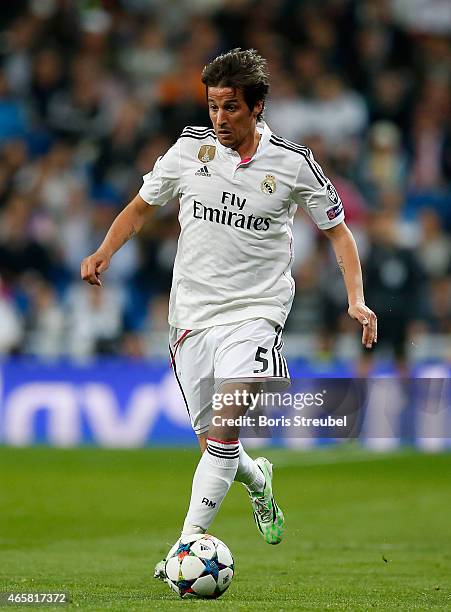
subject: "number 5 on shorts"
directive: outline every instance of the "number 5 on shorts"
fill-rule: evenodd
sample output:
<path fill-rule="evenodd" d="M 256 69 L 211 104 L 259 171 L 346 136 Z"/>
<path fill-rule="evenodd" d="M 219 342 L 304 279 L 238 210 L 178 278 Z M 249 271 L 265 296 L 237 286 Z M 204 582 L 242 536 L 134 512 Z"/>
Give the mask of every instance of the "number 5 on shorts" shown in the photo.
<path fill-rule="evenodd" d="M 259 346 L 257 349 L 255 357 L 255 361 L 261 363 L 262 365 L 261 369 L 254 369 L 253 372 L 256 373 L 261 373 L 267 370 L 268 369 L 269 361 L 263 356 L 268 353 L 268 349 Z"/>

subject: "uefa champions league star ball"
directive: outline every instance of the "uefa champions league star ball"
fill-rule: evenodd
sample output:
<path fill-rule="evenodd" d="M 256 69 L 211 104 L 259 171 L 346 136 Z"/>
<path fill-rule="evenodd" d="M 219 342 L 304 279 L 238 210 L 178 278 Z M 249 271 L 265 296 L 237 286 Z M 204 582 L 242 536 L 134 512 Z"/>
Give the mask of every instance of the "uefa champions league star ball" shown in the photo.
<path fill-rule="evenodd" d="M 233 558 L 229 549 L 220 539 L 208 534 L 198 534 L 182 537 L 176 542 L 167 555 L 165 566 L 166 580 L 170 587 L 183 598 L 191 597 L 205 599 L 215 599 L 222 595 L 230 585 L 234 574 L 234 565 Z"/>

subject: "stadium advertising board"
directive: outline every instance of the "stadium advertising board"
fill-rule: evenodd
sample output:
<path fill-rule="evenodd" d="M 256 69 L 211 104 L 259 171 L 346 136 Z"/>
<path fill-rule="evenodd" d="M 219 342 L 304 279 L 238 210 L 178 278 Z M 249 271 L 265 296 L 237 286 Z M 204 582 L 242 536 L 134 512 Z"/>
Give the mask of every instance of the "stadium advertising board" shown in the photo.
<path fill-rule="evenodd" d="M 0 367 L 0 442 L 5 445 L 26 446 L 36 444 L 72 447 L 84 444 L 115 448 L 140 447 L 148 445 L 196 444 L 187 413 L 175 379 L 167 363 L 118 360 L 101 360 L 87 364 L 63 362 L 47 363 L 18 359 L 4 362 Z M 293 361 L 291 367 L 293 403 L 274 414 L 266 414 L 263 428 L 251 428 L 252 419 L 243 424 L 243 434 L 255 444 L 278 444 L 294 447 L 302 447 L 357 436 L 368 446 L 376 448 L 391 448 L 403 443 L 412 443 L 429 450 L 450 447 L 451 425 L 449 370 L 446 366 L 423 366 L 416 371 L 416 378 L 406 382 L 386 377 L 364 382 L 345 377 L 350 375 L 336 367 L 316 377 L 300 363 Z M 325 433 L 326 418 L 346 425 L 342 431 L 336 427 L 329 433 Z M 315 412 L 315 402 L 304 401 L 310 397 L 322 397 Z M 365 411 L 356 415 L 356 398 Z M 354 394 L 343 394 L 343 381 Z M 251 409 L 248 413 L 252 418 L 257 413 Z M 334 400 L 327 402 L 327 395 Z"/>

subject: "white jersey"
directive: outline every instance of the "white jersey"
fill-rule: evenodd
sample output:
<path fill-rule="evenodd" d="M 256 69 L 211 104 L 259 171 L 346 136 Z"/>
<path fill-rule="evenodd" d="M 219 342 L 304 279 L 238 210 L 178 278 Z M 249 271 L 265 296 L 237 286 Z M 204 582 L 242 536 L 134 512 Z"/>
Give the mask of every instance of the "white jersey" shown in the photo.
<path fill-rule="evenodd" d="M 177 141 L 156 163 L 152 171 L 143 177 L 144 182 L 139 194 L 148 204 L 163 205 L 176 196 L 180 198 L 179 220 L 181 228 L 174 268 L 169 307 L 169 322 L 171 326 L 186 329 L 198 329 L 261 317 L 283 326 L 290 310 L 294 295 L 294 281 L 291 275 L 292 251 L 292 222 L 298 204 L 304 208 L 319 228 L 328 229 L 343 221 L 344 215 L 342 203 L 335 189 L 314 159 L 310 150 L 274 135 L 265 123 L 260 125 L 261 139 L 254 156 L 243 161 L 237 152 L 220 144 L 211 128 L 186 127 Z"/>

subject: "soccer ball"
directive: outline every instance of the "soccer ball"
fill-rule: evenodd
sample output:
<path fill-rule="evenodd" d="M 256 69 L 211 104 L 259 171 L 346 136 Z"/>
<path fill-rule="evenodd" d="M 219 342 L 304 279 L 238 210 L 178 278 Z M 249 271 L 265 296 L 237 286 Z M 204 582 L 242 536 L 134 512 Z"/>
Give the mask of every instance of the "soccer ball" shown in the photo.
<path fill-rule="evenodd" d="M 182 537 L 176 542 L 167 555 L 165 566 L 166 581 L 173 590 L 183 598 L 194 597 L 204 599 L 216 599 L 225 592 L 231 583 L 234 573 L 234 565 L 233 558 L 229 549 L 220 539 L 208 534 L 198 534 Z"/>

